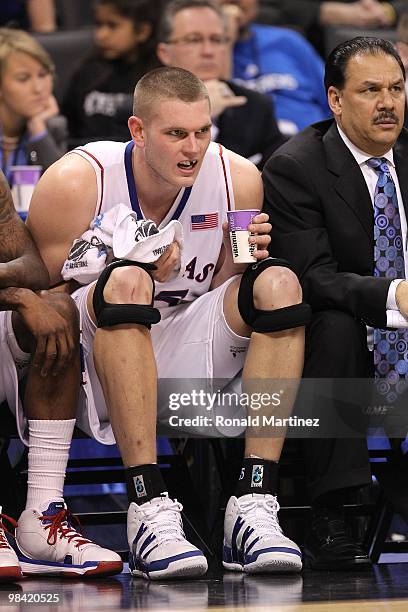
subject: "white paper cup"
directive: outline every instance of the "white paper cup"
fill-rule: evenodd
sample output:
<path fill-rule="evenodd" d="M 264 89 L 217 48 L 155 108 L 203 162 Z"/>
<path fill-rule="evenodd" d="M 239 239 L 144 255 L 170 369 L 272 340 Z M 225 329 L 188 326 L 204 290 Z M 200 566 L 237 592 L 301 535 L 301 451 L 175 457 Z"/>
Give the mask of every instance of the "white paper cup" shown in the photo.
<path fill-rule="evenodd" d="M 11 167 L 12 174 L 11 178 L 12 186 L 12 195 L 15 207 L 18 212 L 26 212 L 28 211 L 32 195 L 35 187 L 41 175 L 42 167 L 37 165 L 22 165 Z"/>
<path fill-rule="evenodd" d="M 251 234 L 248 230 L 248 226 L 254 217 L 259 214 L 259 210 L 250 209 L 248 210 L 242 210 L 228 211 L 227 213 L 233 259 L 234 263 L 251 263 L 257 261 L 253 254 L 255 248 L 255 244 L 249 244 L 248 239 Z"/>

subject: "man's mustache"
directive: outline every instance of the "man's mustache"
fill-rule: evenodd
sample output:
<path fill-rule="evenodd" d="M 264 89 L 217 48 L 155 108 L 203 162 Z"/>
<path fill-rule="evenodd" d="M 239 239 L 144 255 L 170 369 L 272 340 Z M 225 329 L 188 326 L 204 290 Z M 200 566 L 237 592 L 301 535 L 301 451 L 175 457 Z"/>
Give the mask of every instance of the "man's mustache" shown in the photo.
<path fill-rule="evenodd" d="M 374 124 L 378 124 L 384 122 L 384 120 L 393 122 L 393 123 L 397 124 L 399 123 L 399 119 L 397 115 L 390 111 L 385 111 L 383 112 L 378 114 L 378 115 L 374 120 Z"/>

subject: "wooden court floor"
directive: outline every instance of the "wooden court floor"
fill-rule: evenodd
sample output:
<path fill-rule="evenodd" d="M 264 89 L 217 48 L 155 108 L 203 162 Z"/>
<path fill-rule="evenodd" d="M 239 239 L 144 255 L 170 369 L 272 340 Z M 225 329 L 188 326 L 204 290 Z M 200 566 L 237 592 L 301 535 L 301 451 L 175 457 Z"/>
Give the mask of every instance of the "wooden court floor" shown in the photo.
<path fill-rule="evenodd" d="M 368 570 L 356 572 L 318 572 L 306 571 L 301 575 L 250 576 L 222 571 L 219 565 L 210 568 L 208 575 L 202 579 L 193 581 L 153 582 L 132 578 L 127 572 L 113 578 L 96 580 L 26 579 L 13 585 L 0 585 L 0 610 L 12 612 L 23 610 L 75 610 L 90 612 L 97 610 L 153 610 L 162 612 L 213 610 L 221 611 L 288 612 L 408 612 L 408 563 L 380 564 Z M 52 602 L 40 604 L 40 594 L 54 597 Z"/>

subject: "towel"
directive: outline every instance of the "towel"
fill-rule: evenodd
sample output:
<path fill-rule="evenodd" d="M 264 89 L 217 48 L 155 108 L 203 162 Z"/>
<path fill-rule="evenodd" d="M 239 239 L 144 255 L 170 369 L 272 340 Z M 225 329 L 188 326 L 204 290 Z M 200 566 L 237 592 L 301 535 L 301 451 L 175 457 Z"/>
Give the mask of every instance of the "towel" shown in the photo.
<path fill-rule="evenodd" d="M 107 212 L 99 215 L 92 220 L 90 227 L 80 238 L 75 240 L 64 263 L 62 270 L 62 276 L 65 281 L 73 279 L 82 284 L 87 284 L 97 279 L 104 268 L 114 259 L 127 259 L 144 263 L 153 263 L 163 254 L 172 242 L 177 241 L 182 252 L 183 244 L 183 229 L 180 221 L 174 220 L 159 230 L 154 222 L 148 219 L 138 220 L 133 210 L 123 204 L 119 204 Z"/>

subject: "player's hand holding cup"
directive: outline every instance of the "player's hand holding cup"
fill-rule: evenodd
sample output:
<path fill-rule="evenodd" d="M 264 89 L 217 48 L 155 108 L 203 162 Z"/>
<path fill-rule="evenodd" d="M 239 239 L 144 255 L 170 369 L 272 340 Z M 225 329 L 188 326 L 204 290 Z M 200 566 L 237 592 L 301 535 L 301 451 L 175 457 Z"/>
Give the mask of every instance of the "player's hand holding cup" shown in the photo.
<path fill-rule="evenodd" d="M 270 240 L 270 232 L 272 228 L 271 224 L 268 222 L 269 218 L 265 213 L 261 213 L 255 209 L 227 211 L 229 230 L 233 260 L 235 264 L 252 263 L 270 256 L 267 250 Z"/>

